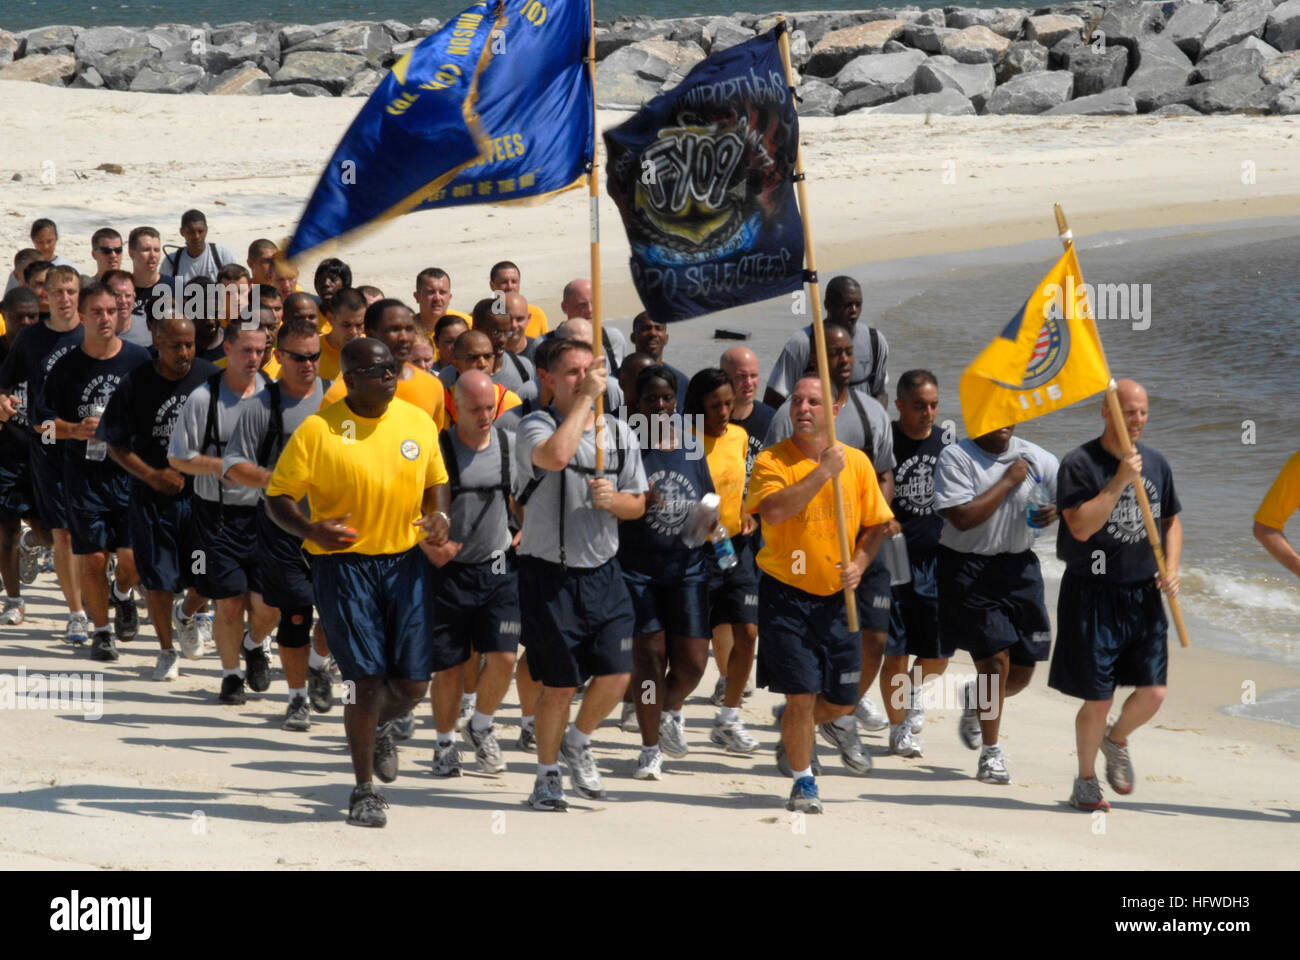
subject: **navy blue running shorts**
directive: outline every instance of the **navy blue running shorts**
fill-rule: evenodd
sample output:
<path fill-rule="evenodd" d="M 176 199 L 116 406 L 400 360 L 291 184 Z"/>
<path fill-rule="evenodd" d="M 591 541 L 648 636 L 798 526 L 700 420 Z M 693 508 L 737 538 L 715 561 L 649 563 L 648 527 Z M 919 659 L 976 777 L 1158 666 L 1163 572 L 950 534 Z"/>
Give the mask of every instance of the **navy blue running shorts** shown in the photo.
<path fill-rule="evenodd" d="M 534 679 L 551 688 L 577 687 L 589 677 L 631 673 L 635 615 L 617 558 L 593 569 L 567 568 L 534 557 L 519 556 L 519 594 L 521 618 L 527 642 L 528 667 Z"/>
<path fill-rule="evenodd" d="M 262 599 L 270 606 L 287 610 L 299 610 L 313 606 L 313 596 L 310 561 L 302 548 L 302 540 L 279 527 L 267 512 L 263 503 L 256 508 L 255 521 L 257 560 Z"/>
<path fill-rule="evenodd" d="M 707 561 L 709 570 L 708 621 L 710 629 L 719 625 L 757 623 L 758 607 L 757 571 L 753 541 L 753 536 L 747 537 L 739 535 L 731 538 L 738 562 L 726 571 L 721 570 L 713 557 Z"/>
<path fill-rule="evenodd" d="M 661 582 L 646 574 L 624 569 L 623 575 L 633 608 L 635 620 L 634 633 L 639 636 L 663 631 L 666 635 L 687 638 L 708 638 L 711 634 L 708 615 L 708 582 L 703 569 L 694 575 L 668 582 Z"/>
<path fill-rule="evenodd" d="M 1029 666 L 1048 659 L 1051 644 L 1050 621 L 1045 605 L 1043 584 L 1038 559 L 1032 550 L 1012 554 L 982 555 L 954 551 L 941 545 L 938 554 L 938 589 L 941 639 L 944 645 L 967 650 L 974 660 L 986 659 L 1008 649 L 1011 664 Z"/>
<path fill-rule="evenodd" d="M 888 632 L 892 604 L 891 577 L 887 566 L 879 551 L 865 572 L 855 592 L 860 630 L 881 633 Z"/>
<path fill-rule="evenodd" d="M 129 512 L 131 476 L 118 469 L 109 471 L 98 469 L 99 463 L 92 466 L 66 462 L 63 488 L 67 522 L 73 555 L 85 555 L 131 547 Z"/>
<path fill-rule="evenodd" d="M 937 557 L 931 554 L 928 558 L 910 558 L 911 582 L 892 587 L 893 600 L 889 623 L 889 638 L 886 650 L 887 655 L 906 655 L 935 659 L 951 658 L 955 648 L 941 642 L 937 585 Z"/>
<path fill-rule="evenodd" d="M 62 458 L 58 451 L 46 451 L 38 441 L 31 441 L 29 448 L 29 466 L 36 511 L 42 525 L 47 530 L 68 529 L 63 487 Z"/>
<path fill-rule="evenodd" d="M 859 634 L 848 634 L 844 596 L 838 592 L 825 597 L 813 595 L 783 583 L 764 573 L 759 574 L 757 684 L 779 694 L 821 694 L 828 702 L 843 706 L 857 704 L 861 671 L 861 640 Z"/>
<path fill-rule="evenodd" d="M 490 559 L 472 565 L 451 560 L 441 568 L 433 568 L 430 574 L 433 586 L 433 672 L 439 672 L 466 662 L 473 651 L 479 653 L 516 653 L 520 633 L 517 562 L 509 552 L 502 560 Z"/>
<path fill-rule="evenodd" d="M 22 518 L 36 516 L 35 496 L 32 486 L 28 440 L 20 435 L 20 428 L 7 426 L 0 430 L 0 477 L 0 515 L 16 516 Z M 4 437 L 5 432 L 15 436 Z"/>
<path fill-rule="evenodd" d="M 227 505 L 221 510 L 218 504 L 195 496 L 192 502 L 192 511 L 195 523 L 195 549 L 202 551 L 200 571 L 195 574 L 195 589 L 205 598 L 216 600 L 234 597 L 250 592 L 262 593 L 262 585 L 258 557 L 258 540 L 256 522 L 257 507 Z"/>
<path fill-rule="evenodd" d="M 174 496 L 160 494 L 141 481 L 135 480 L 132 485 L 131 501 L 128 510 L 128 521 L 136 566 L 143 586 L 147 590 L 181 593 L 194 583 L 195 545 L 190 541 L 193 533 L 192 498 L 189 492 Z"/>

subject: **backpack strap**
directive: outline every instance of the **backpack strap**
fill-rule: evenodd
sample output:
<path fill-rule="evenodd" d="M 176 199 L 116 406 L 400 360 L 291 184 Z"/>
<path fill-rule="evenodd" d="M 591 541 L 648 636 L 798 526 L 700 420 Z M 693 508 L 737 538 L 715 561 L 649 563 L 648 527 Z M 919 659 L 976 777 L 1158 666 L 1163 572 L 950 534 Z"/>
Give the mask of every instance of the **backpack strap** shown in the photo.
<path fill-rule="evenodd" d="M 184 251 L 184 246 L 178 248 L 170 255 L 168 259 L 171 265 L 173 278 L 177 278 L 179 274 L 181 256 Z"/>
<path fill-rule="evenodd" d="M 279 381 L 269 381 L 266 386 L 270 403 L 270 420 L 267 431 L 258 447 L 257 460 L 259 466 L 270 469 L 271 463 L 271 455 L 284 440 L 284 427 L 282 398 Z"/>
<path fill-rule="evenodd" d="M 209 390 L 209 400 L 203 436 L 199 452 L 205 456 L 210 446 L 216 449 L 216 457 L 221 458 L 225 445 L 220 441 L 218 425 L 218 409 L 220 401 L 220 386 L 225 371 L 218 371 L 205 380 Z M 217 480 L 219 515 L 224 513 L 224 492 L 220 475 Z"/>
<path fill-rule="evenodd" d="M 878 374 L 881 362 L 880 337 L 877 328 L 869 327 L 869 336 L 872 355 L 872 365 L 868 377 L 868 391 L 874 396 L 876 392 L 874 388 Z"/>
<path fill-rule="evenodd" d="M 864 433 L 864 447 L 863 451 L 872 461 L 874 470 L 874 434 L 868 417 L 861 399 L 850 385 L 848 391 L 852 402 L 858 414 L 862 424 Z"/>
<path fill-rule="evenodd" d="M 518 356 L 513 351 L 505 350 L 506 354 L 513 363 L 522 382 L 527 382 L 532 379 L 523 363 Z"/>
<path fill-rule="evenodd" d="M 207 246 L 214 264 L 214 273 L 220 271 L 224 265 L 219 255 L 216 245 L 210 242 Z"/>
<path fill-rule="evenodd" d="M 610 375 L 617 379 L 619 372 L 619 367 L 606 327 L 602 324 L 602 345 L 607 357 L 607 369 Z"/>
<path fill-rule="evenodd" d="M 460 491 L 460 484 L 459 469 L 450 435 L 450 427 L 440 431 L 438 437 L 444 463 L 449 479 L 450 496 L 454 498 Z"/>

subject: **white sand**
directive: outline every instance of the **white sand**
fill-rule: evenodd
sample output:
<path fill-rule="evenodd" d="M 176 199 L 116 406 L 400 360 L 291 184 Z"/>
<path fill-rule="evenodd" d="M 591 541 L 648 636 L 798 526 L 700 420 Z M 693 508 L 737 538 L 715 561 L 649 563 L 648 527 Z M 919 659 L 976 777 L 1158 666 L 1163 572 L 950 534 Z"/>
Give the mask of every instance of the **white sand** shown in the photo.
<path fill-rule="evenodd" d="M 751 759 L 729 756 L 707 744 L 712 667 L 686 710 L 692 755 L 666 764 L 660 784 L 632 781 L 637 741 L 607 723 L 594 739 L 610 800 L 575 804 L 568 816 L 536 814 L 521 805 L 532 781 L 533 759 L 513 748 L 518 712 L 512 691 L 501 713 L 509 772 L 436 782 L 428 774 L 433 728 L 426 711 L 416 738 L 400 749 L 404 775 L 386 791 L 392 805 L 388 830 L 365 832 L 342 823 L 351 776 L 337 708 L 305 735 L 281 732 L 284 680 L 242 709 L 216 705 L 217 662 L 182 663 L 183 679 L 170 685 L 150 682 L 155 652 L 148 627 L 104 673 L 104 718 L 91 722 L 64 711 L 11 713 L 0 741 L 0 867 L 657 867 L 1114 867 L 1123 868 L 1292 867 L 1300 730 L 1223 715 L 1217 707 L 1240 700 L 1243 681 L 1260 692 L 1300 684 L 1296 671 L 1199 649 L 1171 650 L 1170 696 L 1160 716 L 1132 739 L 1139 788 L 1102 822 L 1065 807 L 1074 767 L 1073 702 L 1047 689 L 1042 668 L 1030 689 L 1009 703 L 1003 736 L 1014 783 L 998 788 L 974 781 L 975 755 L 957 742 L 954 709 L 931 711 L 924 760 L 885 757 L 882 736 L 869 737 L 878 766 L 870 778 L 853 777 L 823 744 L 825 815 L 794 824 L 782 806 L 789 784 L 774 769 L 769 708 L 778 698 L 760 690 L 742 712 L 763 746 Z M 1296 118 L 933 118 L 858 117 L 804 122 L 820 270 L 868 261 L 1004 244 L 1052 235 L 1051 202 L 1063 202 L 1077 234 L 1132 227 L 1211 222 L 1300 213 Z M 0 252 L 11 257 L 35 216 L 52 216 L 64 231 L 59 252 L 89 268 L 89 233 L 99 225 L 155 225 L 174 243 L 182 209 L 205 209 L 213 238 L 242 251 L 251 239 L 286 235 L 358 101 L 274 97 L 231 99 L 74 91 L 28 85 L 3 88 L 7 128 L 0 160 Z M 464 309 L 486 290 L 486 267 L 504 257 L 522 264 L 525 290 L 556 318 L 562 283 L 587 272 L 586 195 L 576 191 L 544 206 L 426 213 L 394 222 L 343 253 L 358 280 L 407 298 L 418 269 L 436 263 L 453 273 L 455 305 Z M 51 579 L 43 577 L 29 600 L 29 623 L 2 633 L 0 673 L 91 670 L 91 661 L 65 647 Z M 602 206 L 607 314 L 626 317 L 635 311 L 624 236 L 613 206 Z M 122 177 L 94 170 L 102 161 L 123 164 Z M 44 162 L 54 162 L 57 183 L 40 182 Z M 1245 162 L 1254 163 L 1255 184 L 1242 184 Z M 950 669 L 971 672 L 964 655 Z"/>

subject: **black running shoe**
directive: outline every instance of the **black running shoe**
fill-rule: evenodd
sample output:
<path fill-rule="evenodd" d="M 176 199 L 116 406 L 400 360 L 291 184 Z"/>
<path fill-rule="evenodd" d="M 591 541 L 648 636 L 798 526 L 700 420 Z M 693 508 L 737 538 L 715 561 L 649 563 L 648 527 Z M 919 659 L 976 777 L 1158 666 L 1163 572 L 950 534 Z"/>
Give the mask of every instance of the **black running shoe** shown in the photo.
<path fill-rule="evenodd" d="M 306 731 L 310 729 L 311 723 L 307 699 L 298 694 L 289 702 L 282 728 L 291 731 Z"/>
<path fill-rule="evenodd" d="M 391 722 L 379 727 L 375 736 L 374 759 L 374 772 L 384 783 L 392 783 L 398 775 L 398 763 L 397 748 Z"/>
<path fill-rule="evenodd" d="M 90 653 L 91 659 L 98 661 L 117 661 L 120 656 L 111 633 L 106 629 L 96 631 L 93 636 Z"/>
<path fill-rule="evenodd" d="M 357 787 L 351 792 L 347 824 L 368 827 L 385 827 L 387 822 L 386 809 L 389 803 L 368 783 Z"/>
<path fill-rule="evenodd" d="M 236 674 L 231 674 L 223 677 L 219 700 L 222 704 L 235 705 L 242 705 L 247 702 L 244 679 Z"/>
<path fill-rule="evenodd" d="M 331 678 L 328 667 L 316 668 L 309 667 L 307 677 L 308 698 L 313 710 L 318 713 L 325 713 L 331 711 L 334 701 Z"/>
<path fill-rule="evenodd" d="M 252 691 L 260 693 L 268 690 L 271 682 L 270 671 L 270 663 L 263 646 L 259 645 L 250 651 L 246 646 L 242 647 L 248 686 Z"/>
<path fill-rule="evenodd" d="M 110 587 L 110 599 L 114 612 L 114 632 L 118 641 L 128 641 L 138 636 L 139 616 L 133 595 L 129 594 L 125 600 L 119 600 Z"/>

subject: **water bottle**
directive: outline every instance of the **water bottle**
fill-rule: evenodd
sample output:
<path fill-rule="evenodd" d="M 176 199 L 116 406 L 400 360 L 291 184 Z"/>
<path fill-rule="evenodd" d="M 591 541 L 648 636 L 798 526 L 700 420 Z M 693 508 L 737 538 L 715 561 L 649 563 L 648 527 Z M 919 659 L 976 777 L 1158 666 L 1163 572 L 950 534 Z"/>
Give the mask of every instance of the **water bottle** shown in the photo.
<path fill-rule="evenodd" d="M 1051 506 L 1053 502 L 1046 491 L 1038 475 L 1031 474 L 1033 482 L 1026 508 L 1026 521 L 1032 532 L 1035 539 L 1042 535 L 1044 525 L 1037 524 L 1034 519 L 1034 514 L 1044 507 Z"/>
<path fill-rule="evenodd" d="M 702 508 L 713 512 L 713 523 L 709 531 L 708 538 L 713 547 L 719 568 L 724 571 L 736 565 L 737 559 L 730 537 L 727 533 L 725 527 L 717 518 L 717 514 L 720 504 L 720 497 L 715 493 L 704 494 L 701 503 Z"/>
<path fill-rule="evenodd" d="M 105 441 L 92 438 L 86 442 L 86 459 L 92 461 L 104 461 L 107 456 L 107 445 Z M 98 402 L 91 407 L 89 415 L 96 418 L 102 418 L 106 408 L 104 403 Z"/>
<path fill-rule="evenodd" d="M 891 587 L 911 582 L 912 577 L 906 541 L 904 535 L 900 532 L 886 539 L 881 546 L 884 562 L 890 573 Z"/>
<path fill-rule="evenodd" d="M 706 494 L 694 507 L 688 522 L 684 525 L 681 535 L 682 542 L 689 548 L 699 548 L 709 539 L 711 531 L 718 521 L 720 500 L 716 494 Z"/>

